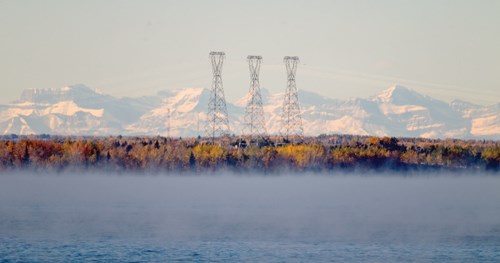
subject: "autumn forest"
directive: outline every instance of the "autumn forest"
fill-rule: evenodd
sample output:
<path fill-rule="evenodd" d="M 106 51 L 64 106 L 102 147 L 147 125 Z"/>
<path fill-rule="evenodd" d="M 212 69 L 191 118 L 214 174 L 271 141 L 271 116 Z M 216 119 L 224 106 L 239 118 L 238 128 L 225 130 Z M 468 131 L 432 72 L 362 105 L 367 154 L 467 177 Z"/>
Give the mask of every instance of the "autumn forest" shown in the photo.
<path fill-rule="evenodd" d="M 10 135 L 0 137 L 0 171 L 23 169 L 62 171 L 69 169 L 78 169 L 112 171 L 138 171 L 166 173 L 220 171 L 225 169 L 236 172 L 258 172 L 269 173 L 285 171 L 324 171 L 361 169 L 377 171 L 390 170 L 418 170 L 422 169 L 435 170 L 480 170 L 498 172 L 500 167 L 500 145 L 498 141 L 475 140 L 440 140 L 416 138 L 401 138 L 340 135 L 326 135 L 302 138 L 300 143 L 292 143 L 280 138 L 272 138 L 256 143 L 248 143 L 240 138 L 230 137 L 226 143 L 210 143 L 202 138 L 177 139 L 161 137 L 124 137 L 120 136 L 102 137 L 68 137 L 44 135 L 34 136 L 25 136 Z"/>

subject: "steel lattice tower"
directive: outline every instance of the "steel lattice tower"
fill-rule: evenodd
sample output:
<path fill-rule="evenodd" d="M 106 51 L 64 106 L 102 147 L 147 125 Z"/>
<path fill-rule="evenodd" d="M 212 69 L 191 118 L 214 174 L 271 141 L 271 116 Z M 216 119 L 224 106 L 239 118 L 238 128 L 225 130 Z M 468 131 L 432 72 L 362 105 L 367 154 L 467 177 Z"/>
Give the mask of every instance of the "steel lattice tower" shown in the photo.
<path fill-rule="evenodd" d="M 249 64 L 250 76 L 250 86 L 248 94 L 248 101 L 246 106 L 246 110 L 244 118 L 244 122 L 243 135 L 251 140 L 255 140 L 262 139 L 266 135 L 265 122 L 262 99 L 261 93 L 260 91 L 259 74 L 262 58 L 261 56 L 248 56 L 247 59 Z"/>
<path fill-rule="evenodd" d="M 288 141 L 289 137 L 298 138 L 302 137 L 303 133 L 302 121 L 298 97 L 298 93 L 295 79 L 299 58 L 296 56 L 291 57 L 289 56 L 284 56 L 284 62 L 286 67 L 287 75 L 287 87 L 285 92 L 282 113 L 281 118 L 282 124 L 280 132 Z"/>
<path fill-rule="evenodd" d="M 212 64 L 213 79 L 210 97 L 208 105 L 208 113 L 206 128 L 206 133 L 207 137 L 212 138 L 212 143 L 214 143 L 216 138 L 221 137 L 230 133 L 228 116 L 226 103 L 224 93 L 221 74 L 223 62 L 225 56 L 225 52 L 210 52 L 209 56 Z"/>

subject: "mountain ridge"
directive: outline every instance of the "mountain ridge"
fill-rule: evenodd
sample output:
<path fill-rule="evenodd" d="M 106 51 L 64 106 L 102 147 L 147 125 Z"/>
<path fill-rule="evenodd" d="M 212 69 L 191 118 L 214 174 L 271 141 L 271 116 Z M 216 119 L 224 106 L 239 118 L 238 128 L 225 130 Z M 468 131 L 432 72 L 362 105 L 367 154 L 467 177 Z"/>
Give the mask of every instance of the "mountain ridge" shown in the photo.
<path fill-rule="evenodd" d="M 167 135 L 189 137 L 202 135 L 210 91 L 203 88 L 189 88 L 160 91 L 155 95 L 133 98 L 129 97 L 117 98 L 79 84 L 55 89 L 31 89 L 23 91 L 19 99 L 9 104 L 0 105 L 0 134 L 48 134 L 71 135 Z M 352 98 L 348 100 L 333 99 L 307 90 L 299 90 L 299 98 L 303 119 L 305 135 L 316 135 L 328 133 L 386 136 L 475 139 L 500 139 L 500 103 L 484 106 L 457 100 L 447 103 L 421 94 L 409 88 L 398 85 L 394 85 L 368 98 Z M 267 131 L 271 134 L 277 134 L 279 130 L 279 119 L 283 93 L 270 94 L 268 90 L 262 90 Z M 231 132 L 240 135 L 246 102 L 244 97 L 232 102 L 227 102 Z M 170 132 L 167 124 L 170 116 Z"/>

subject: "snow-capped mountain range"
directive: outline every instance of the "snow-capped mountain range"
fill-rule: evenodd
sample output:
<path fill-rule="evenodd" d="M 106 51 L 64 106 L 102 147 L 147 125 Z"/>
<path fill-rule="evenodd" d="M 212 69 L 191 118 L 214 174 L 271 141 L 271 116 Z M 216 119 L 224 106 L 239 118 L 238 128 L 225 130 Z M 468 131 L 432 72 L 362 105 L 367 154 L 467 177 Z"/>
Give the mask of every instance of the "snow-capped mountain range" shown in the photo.
<path fill-rule="evenodd" d="M 162 91 L 153 96 L 147 96 L 136 98 L 118 98 L 95 91 L 83 85 L 76 85 L 53 89 L 30 89 L 23 92 L 19 100 L 6 105 L 0 105 L 0 134 L 44 134 L 79 135 L 168 135 L 168 117 L 170 116 L 170 136 L 192 137 L 204 134 L 204 125 L 210 92 L 202 88 L 189 88 L 172 91 Z M 448 103 L 422 95 L 410 89 L 397 85 L 391 87 L 372 97 L 343 100 L 332 99 L 312 92 L 300 90 L 299 97 L 302 113 L 305 135 L 334 134 L 345 134 L 439 138 L 453 138 L 500 139 L 500 103 L 488 106 L 481 106 L 462 101 L 455 101 Z M 279 117 L 284 94 L 270 94 L 267 90 L 263 90 L 264 109 L 268 134 L 277 134 L 279 130 Z M 246 96 L 233 103 L 227 102 L 231 132 L 235 134 L 241 133 L 246 101 Z"/>

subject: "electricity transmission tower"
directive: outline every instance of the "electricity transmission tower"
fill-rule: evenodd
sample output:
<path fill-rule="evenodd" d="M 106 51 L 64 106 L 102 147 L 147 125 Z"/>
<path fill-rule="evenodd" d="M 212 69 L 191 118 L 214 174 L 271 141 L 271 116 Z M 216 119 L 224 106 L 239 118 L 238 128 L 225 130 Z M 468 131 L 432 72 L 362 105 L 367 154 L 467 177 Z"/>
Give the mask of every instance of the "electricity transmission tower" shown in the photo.
<path fill-rule="evenodd" d="M 209 56 L 212 64 L 213 79 L 210 97 L 208 105 L 206 132 L 207 137 L 211 138 L 213 144 L 215 141 L 215 139 L 221 137 L 230 133 L 228 116 L 223 87 L 221 74 L 223 62 L 225 56 L 225 52 L 210 52 Z"/>
<path fill-rule="evenodd" d="M 282 124 L 280 132 L 288 141 L 290 137 L 294 138 L 301 138 L 303 134 L 302 120 L 301 116 L 299 103 L 298 98 L 298 93 L 295 80 L 296 73 L 299 60 L 298 56 L 289 57 L 291 56 L 284 56 L 284 62 L 286 67 L 287 75 L 287 87 L 285 93 L 282 112 L 281 118 Z"/>
<path fill-rule="evenodd" d="M 250 86 L 248 96 L 248 101 L 246 106 L 246 110 L 244 118 L 244 122 L 243 135 L 251 140 L 249 141 L 262 139 L 266 135 L 265 122 L 262 99 L 261 93 L 260 91 L 259 74 L 262 57 L 260 56 L 248 56 L 247 59 L 249 64 L 250 76 Z"/>

